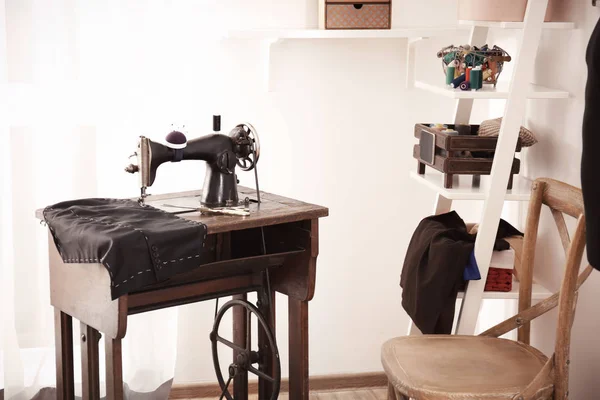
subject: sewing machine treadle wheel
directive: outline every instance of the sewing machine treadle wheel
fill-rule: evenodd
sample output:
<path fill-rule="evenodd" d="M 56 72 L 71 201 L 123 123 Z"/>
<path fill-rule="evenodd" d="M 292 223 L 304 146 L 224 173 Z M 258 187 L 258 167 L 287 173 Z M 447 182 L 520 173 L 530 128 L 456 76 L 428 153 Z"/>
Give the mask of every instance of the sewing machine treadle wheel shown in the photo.
<path fill-rule="evenodd" d="M 213 362 L 218 381 L 222 391 L 220 399 L 235 400 L 229 390 L 231 383 L 235 377 L 247 372 L 251 373 L 263 380 L 269 382 L 271 389 L 269 400 L 276 400 L 279 394 L 281 378 L 280 360 L 277 345 L 272 331 L 269 326 L 270 325 L 257 307 L 245 300 L 235 299 L 224 304 L 219 311 L 215 319 L 213 329 L 210 335 L 212 346 Z M 246 322 L 245 345 L 242 347 L 220 336 L 218 332 L 222 318 L 232 307 L 242 307 L 246 312 Z M 225 345 L 234 351 L 234 362 L 228 366 L 228 378 L 225 382 L 221 369 L 219 358 L 218 343 Z M 252 350 L 251 323 L 253 313 L 258 322 L 258 329 L 262 329 L 263 334 L 267 340 L 265 344 L 267 352 L 260 348 L 257 352 Z M 264 373 L 262 366 L 269 362 L 265 359 L 267 354 L 272 354 L 274 361 L 272 374 Z M 258 368 L 254 367 L 258 363 Z"/>

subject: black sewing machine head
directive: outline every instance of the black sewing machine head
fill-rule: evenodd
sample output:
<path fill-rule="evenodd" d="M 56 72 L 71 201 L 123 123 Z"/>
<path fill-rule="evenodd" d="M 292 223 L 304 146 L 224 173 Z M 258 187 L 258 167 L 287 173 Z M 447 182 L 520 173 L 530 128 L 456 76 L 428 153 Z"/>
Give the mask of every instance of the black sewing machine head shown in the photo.
<path fill-rule="evenodd" d="M 130 164 L 125 170 L 130 173 L 140 172 L 141 201 L 147 196 L 146 189 L 154 184 L 158 167 L 165 162 L 179 162 L 183 160 L 205 160 L 207 165 L 201 202 L 205 207 L 217 207 L 234 206 L 238 204 L 237 177 L 235 172 L 236 164 L 241 170 L 248 171 L 255 167 L 260 155 L 260 144 L 257 132 L 250 124 L 239 124 L 227 135 L 216 133 L 193 139 L 188 141 L 183 133 L 175 131 L 168 134 L 164 145 L 153 141 L 143 136 L 140 137 L 136 154 L 139 164 Z M 220 119 L 217 115 L 214 120 L 215 133 L 220 130 Z"/>

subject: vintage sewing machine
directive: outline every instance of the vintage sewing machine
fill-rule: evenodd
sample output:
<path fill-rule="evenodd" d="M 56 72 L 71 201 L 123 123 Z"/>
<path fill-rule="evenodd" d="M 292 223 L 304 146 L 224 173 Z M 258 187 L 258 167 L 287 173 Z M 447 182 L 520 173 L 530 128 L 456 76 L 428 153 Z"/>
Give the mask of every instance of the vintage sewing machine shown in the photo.
<path fill-rule="evenodd" d="M 188 141 L 183 133 L 174 131 L 169 134 L 164 145 L 140 136 L 136 154 L 137 164 L 128 165 L 127 172 L 140 174 L 141 203 L 178 214 L 181 219 L 206 226 L 201 260 L 186 271 L 134 288 L 117 298 L 112 297 L 112 277 L 110 268 L 98 259 L 64 260 L 50 231 L 49 240 L 50 301 L 55 310 L 55 322 L 57 399 L 74 400 L 73 317 L 81 322 L 82 381 L 83 399 L 100 400 L 100 392 L 98 340 L 104 335 L 106 350 L 106 399 L 123 400 L 122 341 L 126 334 L 129 315 L 207 300 L 233 296 L 216 314 L 212 331 L 206 332 L 212 343 L 213 360 L 218 384 L 213 393 L 215 397 L 230 400 L 248 400 L 248 376 L 258 376 L 258 397 L 262 400 L 278 398 L 281 379 L 281 366 L 275 335 L 275 292 L 288 297 L 289 351 L 289 399 L 308 400 L 308 302 L 314 297 L 319 219 L 328 215 L 327 208 L 259 191 L 256 166 L 260 155 L 260 145 L 256 130 L 249 124 L 239 124 L 227 135 L 220 134 L 220 118 L 214 120 L 214 133 Z M 205 160 L 207 167 L 203 190 L 150 196 L 146 191 L 156 180 L 158 167 L 167 162 L 179 162 L 184 160 Z M 236 166 L 245 171 L 254 170 L 257 190 L 237 186 Z M 233 334 L 230 341 L 225 338 L 221 322 L 225 316 L 233 318 Z M 232 361 L 224 362 L 218 358 L 223 345 L 233 352 Z M 159 257 L 157 246 L 151 246 L 152 254 L 139 253 L 140 257 Z M 224 215 L 223 208 L 237 212 L 241 203 L 245 214 Z M 247 301 L 247 293 L 257 292 L 256 306 Z M 156 274 L 162 267 L 157 260 L 147 272 Z M 37 210 L 36 216 L 45 221 L 44 210 Z M 90 238 L 79 238 L 84 247 Z M 196 176 L 192 169 L 188 173 L 193 180 Z M 175 206 L 173 212 L 163 207 Z"/>
<path fill-rule="evenodd" d="M 140 137 L 137 150 L 134 154 L 137 158 L 137 164 L 131 164 L 126 168 L 126 172 L 140 174 L 140 188 L 141 194 L 140 201 L 144 202 L 148 195 L 146 191 L 155 181 L 158 167 L 162 164 L 168 162 L 179 162 L 185 160 L 205 160 L 207 165 L 201 202 L 203 206 L 211 208 L 220 207 L 233 207 L 238 206 L 240 202 L 237 187 L 236 164 L 242 171 L 249 171 L 255 169 L 260 155 L 260 144 L 258 134 L 252 125 L 246 123 L 237 125 L 227 136 L 219 133 L 220 127 L 220 116 L 213 116 L 213 129 L 216 133 L 204 136 L 188 141 L 184 134 L 178 131 L 173 131 L 166 136 L 166 144 L 157 143 L 143 136 Z"/>

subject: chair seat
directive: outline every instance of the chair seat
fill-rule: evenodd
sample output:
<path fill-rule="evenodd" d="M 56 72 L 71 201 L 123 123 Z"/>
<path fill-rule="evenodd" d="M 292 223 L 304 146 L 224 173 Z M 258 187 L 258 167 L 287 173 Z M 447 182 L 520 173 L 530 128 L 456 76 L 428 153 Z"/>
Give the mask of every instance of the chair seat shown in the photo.
<path fill-rule="evenodd" d="M 510 399 L 529 385 L 547 361 L 547 357 L 533 347 L 514 341 L 489 337 L 437 335 L 400 337 L 392 339 L 383 344 L 381 357 L 383 366 L 389 381 L 401 394 L 418 399 L 436 400 L 459 399 L 500 400 Z M 548 381 L 539 395 L 552 394 L 552 382 Z"/>

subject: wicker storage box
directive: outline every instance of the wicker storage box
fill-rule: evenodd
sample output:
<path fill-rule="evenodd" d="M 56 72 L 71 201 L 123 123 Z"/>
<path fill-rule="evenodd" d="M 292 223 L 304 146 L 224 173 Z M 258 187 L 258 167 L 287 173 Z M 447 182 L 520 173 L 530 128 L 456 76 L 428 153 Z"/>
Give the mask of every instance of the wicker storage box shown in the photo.
<path fill-rule="evenodd" d="M 479 125 L 470 125 L 470 135 L 451 134 L 432 128 L 427 124 L 416 124 L 414 134 L 420 143 L 414 146 L 413 155 L 418 161 L 418 174 L 424 174 L 427 166 L 431 167 L 445 174 L 444 188 L 452 188 L 453 175 L 472 175 L 477 176 L 490 174 L 493 162 L 493 157 L 498 138 L 478 136 Z M 518 174 L 520 170 L 520 159 L 514 158 L 508 189 L 512 189 L 513 174 Z M 518 153 L 521 149 L 521 140 L 519 139 L 516 150 Z M 454 129 L 456 126 L 449 124 L 448 129 Z"/>
<path fill-rule="evenodd" d="M 334 1 L 325 1 L 323 5 L 324 9 L 324 27 L 327 29 L 391 29 L 391 0 L 373 0 L 360 2 L 344 0 L 336 0 Z"/>
<path fill-rule="evenodd" d="M 523 22 L 528 0 L 458 0 L 458 20 L 465 20 L 494 21 L 513 22 Z M 549 4 L 545 21 L 556 21 L 560 5 L 565 0 L 549 0 Z"/>

